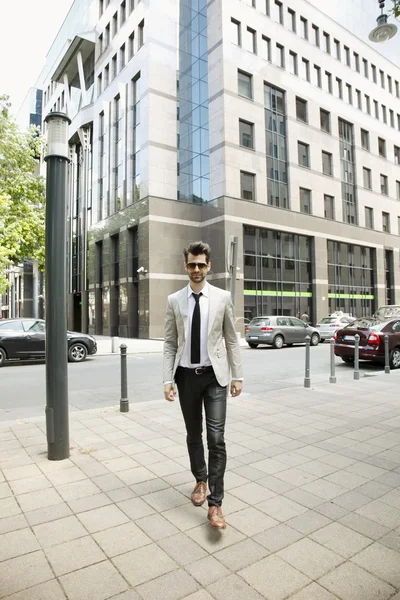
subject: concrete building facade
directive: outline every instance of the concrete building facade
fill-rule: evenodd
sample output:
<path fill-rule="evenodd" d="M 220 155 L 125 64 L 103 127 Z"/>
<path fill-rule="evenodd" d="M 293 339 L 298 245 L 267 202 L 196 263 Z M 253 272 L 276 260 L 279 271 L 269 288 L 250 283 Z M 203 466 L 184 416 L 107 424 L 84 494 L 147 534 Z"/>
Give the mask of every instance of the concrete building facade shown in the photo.
<path fill-rule="evenodd" d="M 73 121 L 70 126 L 69 279 L 69 326 L 99 334 L 162 338 L 166 296 L 185 284 L 182 248 L 195 239 L 209 241 L 213 251 L 211 280 L 217 285 L 230 290 L 232 274 L 236 279 L 235 304 L 238 323 L 260 314 L 294 314 L 308 310 L 313 322 L 338 308 L 359 316 L 370 313 L 383 303 L 400 303 L 400 68 L 390 60 L 400 48 L 400 34 L 387 46 L 373 47 L 357 37 L 355 17 L 360 8 L 357 0 L 346 3 L 346 12 L 339 21 L 303 0 L 76 0 L 51 49 L 38 85 L 44 90 L 44 116 L 51 110 L 65 110 Z M 232 240 L 238 239 L 237 273 L 232 271 Z M 374 0 L 368 0 L 368 11 L 373 14 Z"/>

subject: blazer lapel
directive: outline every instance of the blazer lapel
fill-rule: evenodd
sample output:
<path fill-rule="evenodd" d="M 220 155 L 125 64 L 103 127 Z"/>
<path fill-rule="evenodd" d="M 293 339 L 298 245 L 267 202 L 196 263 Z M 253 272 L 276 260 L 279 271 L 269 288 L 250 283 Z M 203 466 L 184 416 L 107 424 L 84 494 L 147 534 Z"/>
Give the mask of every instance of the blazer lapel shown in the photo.
<path fill-rule="evenodd" d="M 181 290 L 181 293 L 179 299 L 179 307 L 184 327 L 185 334 L 185 338 L 186 340 L 188 329 L 188 304 L 187 287 L 186 287 Z"/>
<path fill-rule="evenodd" d="M 214 292 L 214 287 L 209 284 L 209 304 L 208 325 L 208 333 L 210 333 L 216 314 L 217 310 L 217 306 L 216 299 Z"/>

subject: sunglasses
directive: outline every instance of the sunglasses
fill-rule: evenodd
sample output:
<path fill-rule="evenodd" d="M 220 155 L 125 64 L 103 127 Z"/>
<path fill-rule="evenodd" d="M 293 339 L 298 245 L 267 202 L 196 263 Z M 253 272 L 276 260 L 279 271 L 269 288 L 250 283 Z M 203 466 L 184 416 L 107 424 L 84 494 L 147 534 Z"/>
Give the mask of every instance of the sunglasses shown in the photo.
<path fill-rule="evenodd" d="M 203 270 L 207 268 L 208 265 L 205 263 L 199 263 L 191 262 L 186 264 L 187 268 L 192 271 L 196 269 L 197 266 L 200 269 L 198 270 Z"/>

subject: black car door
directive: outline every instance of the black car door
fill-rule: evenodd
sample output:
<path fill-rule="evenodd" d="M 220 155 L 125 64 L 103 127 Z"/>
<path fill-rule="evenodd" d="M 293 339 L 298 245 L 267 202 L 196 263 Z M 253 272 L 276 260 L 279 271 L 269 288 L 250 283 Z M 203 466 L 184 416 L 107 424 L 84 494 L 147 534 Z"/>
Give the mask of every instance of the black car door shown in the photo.
<path fill-rule="evenodd" d="M 37 358 L 45 356 L 45 325 L 44 321 L 38 320 L 23 320 L 23 325 L 25 332 L 25 341 L 24 354 L 26 357 Z"/>
<path fill-rule="evenodd" d="M 20 320 L 10 320 L 0 324 L 0 344 L 5 350 L 9 359 L 18 358 L 20 355 L 21 348 L 23 348 L 25 334 Z"/>

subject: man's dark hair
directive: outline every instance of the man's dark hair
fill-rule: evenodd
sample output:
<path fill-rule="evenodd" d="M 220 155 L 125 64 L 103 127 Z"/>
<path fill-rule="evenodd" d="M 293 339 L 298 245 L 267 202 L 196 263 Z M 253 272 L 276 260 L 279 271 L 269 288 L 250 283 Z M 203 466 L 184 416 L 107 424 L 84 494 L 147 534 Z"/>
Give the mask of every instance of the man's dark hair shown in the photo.
<path fill-rule="evenodd" d="M 202 254 L 205 254 L 207 261 L 207 263 L 210 262 L 211 252 L 210 246 L 208 244 L 201 241 L 191 243 L 187 248 L 183 250 L 186 264 L 187 262 L 189 253 L 194 256 L 198 256 Z"/>

